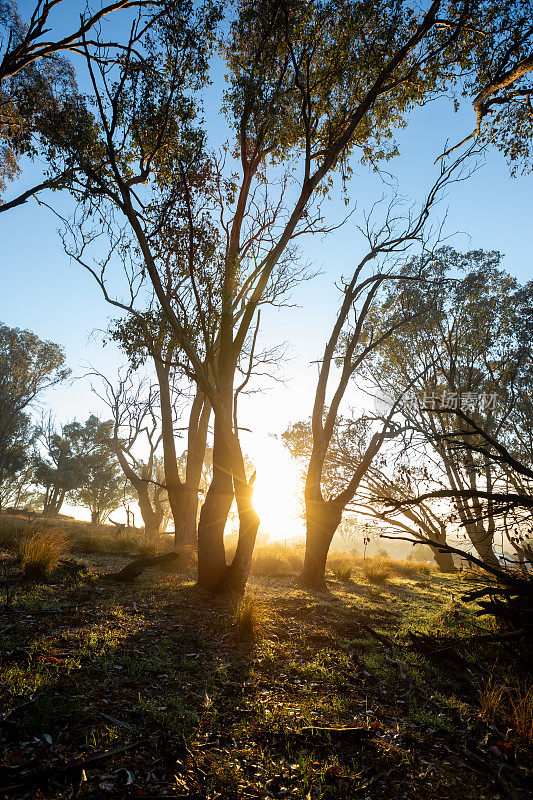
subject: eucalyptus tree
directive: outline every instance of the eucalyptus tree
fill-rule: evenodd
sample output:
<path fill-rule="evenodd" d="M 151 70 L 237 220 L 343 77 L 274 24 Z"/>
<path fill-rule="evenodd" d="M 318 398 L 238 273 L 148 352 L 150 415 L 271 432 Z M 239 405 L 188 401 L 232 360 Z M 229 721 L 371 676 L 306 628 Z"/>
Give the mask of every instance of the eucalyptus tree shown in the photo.
<path fill-rule="evenodd" d="M 391 505 L 400 508 L 422 502 L 452 500 L 454 508 L 452 519 L 464 529 L 480 559 L 493 566 L 497 565 L 493 545 L 498 513 L 514 506 L 530 507 L 531 492 L 510 490 L 510 481 L 527 481 L 533 476 L 526 432 L 519 412 L 531 390 L 531 343 L 524 334 L 523 322 L 529 318 L 525 298 L 530 294 L 499 267 L 501 255 L 495 252 L 473 251 L 462 255 L 451 248 L 441 248 L 423 268 L 426 278 L 438 279 L 434 307 L 395 332 L 365 363 L 367 378 L 392 398 L 404 395 L 408 386 L 411 390 L 408 402 L 403 404 L 403 412 L 412 435 L 408 444 L 412 462 L 425 463 L 425 476 L 411 497 L 389 498 Z M 375 312 L 375 325 L 388 327 L 401 316 L 406 302 L 417 306 L 425 303 L 423 286 L 410 283 L 394 285 Z"/>
<path fill-rule="evenodd" d="M 0 325 L 0 480 L 13 455 L 12 444 L 16 441 L 20 442 L 21 431 L 25 431 L 28 424 L 27 413 L 40 393 L 64 381 L 71 372 L 65 366 L 65 354 L 63 348 L 52 342 L 43 340 L 31 331 Z"/>
<path fill-rule="evenodd" d="M 502 151 L 506 158 L 513 174 L 532 171 L 533 119 L 533 107 L 531 102 L 533 62 L 533 4 L 531 0 L 505 0 L 491 8 L 486 3 L 483 15 L 483 4 L 479 4 L 481 13 L 476 26 L 472 51 L 472 70 L 466 77 L 460 93 L 471 102 L 475 118 L 475 128 L 459 143 L 448 149 L 448 153 L 473 139 L 496 147 Z"/>
<path fill-rule="evenodd" d="M 110 326 L 109 335 L 121 348 L 129 359 L 132 370 L 151 362 L 154 368 L 157 380 L 157 412 L 150 393 L 146 400 L 151 402 L 144 406 L 144 412 L 150 415 L 153 422 L 150 438 L 150 461 L 155 466 L 155 450 L 160 443 L 163 451 L 163 472 L 162 479 L 173 517 L 175 534 L 174 541 L 175 547 L 197 545 L 197 520 L 200 486 L 211 411 L 209 400 L 197 385 L 190 391 L 186 374 L 180 362 L 175 340 L 169 327 L 160 313 L 146 312 L 140 315 L 131 313 L 128 318 L 116 321 Z M 124 393 L 108 387 L 106 393 L 115 419 L 127 413 Z M 179 457 L 176 442 L 179 429 L 186 431 L 187 448 L 185 457 Z M 134 414 L 136 423 L 127 440 L 132 441 L 131 433 L 138 431 L 138 415 Z"/>
<path fill-rule="evenodd" d="M 324 586 L 327 557 L 332 539 L 341 522 L 344 510 L 355 502 L 354 498 L 376 481 L 378 473 L 376 465 L 381 449 L 406 431 L 400 416 L 399 398 L 382 414 L 364 418 L 357 414 L 358 419 L 343 419 L 342 409 L 358 375 L 364 371 L 366 361 L 386 347 L 387 340 L 431 307 L 434 297 L 434 282 L 423 273 L 422 264 L 432 259 L 431 234 L 428 224 L 433 205 L 440 199 L 443 189 L 452 181 L 465 178 L 463 157 L 447 167 L 441 166 L 440 172 L 420 209 L 416 214 L 412 208 L 402 213 L 396 197 L 390 201 L 383 221 L 378 225 L 373 223 L 373 213 L 367 215 L 365 232 L 367 252 L 355 266 L 352 274 L 343 280 L 340 304 L 318 366 L 318 376 L 310 425 L 299 423 L 284 434 L 285 442 L 296 456 L 301 445 L 307 455 L 305 487 L 306 549 L 301 581 L 306 585 Z M 417 304 L 404 303 L 393 318 L 384 318 L 382 324 L 376 325 L 376 310 L 391 287 L 413 282 L 419 285 L 424 299 Z M 421 247 L 422 253 L 418 263 L 406 255 L 413 246 Z"/>
<path fill-rule="evenodd" d="M 0 0 L 0 198 L 8 183 L 20 173 L 20 160 L 22 156 L 37 157 L 43 146 L 42 121 L 53 109 L 66 108 L 77 102 L 79 95 L 72 60 L 83 51 L 98 59 L 117 59 L 123 51 L 123 43 L 111 39 L 109 28 L 106 39 L 95 39 L 94 35 L 108 17 L 120 12 L 142 12 L 146 27 L 163 9 L 165 4 L 159 0 L 115 0 L 101 4 L 100 8 L 93 12 L 84 4 L 79 4 L 78 9 L 73 9 L 73 0 L 35 0 L 26 14 L 20 14 L 16 0 Z M 44 190 L 64 188 L 70 175 L 68 168 L 43 176 L 42 180 L 15 197 L 0 203 L 0 213 L 20 205 Z M 59 32 L 54 32 L 64 20 L 67 11 L 75 21 Z"/>
<path fill-rule="evenodd" d="M 433 2 L 422 10 L 399 0 L 310 2 L 302 0 L 240 1 L 229 7 L 219 44 L 230 76 L 223 104 L 231 134 L 224 161 L 207 155 L 193 99 L 205 84 L 210 43 L 220 10 L 213 4 L 174 3 L 166 9 L 138 46 L 141 29 L 134 29 L 122 63 L 101 64 L 85 54 L 94 103 L 91 109 L 79 102 L 65 114 L 52 115 L 47 132 L 51 155 L 72 169 L 71 190 L 93 213 L 95 223 L 113 209 L 127 227 L 142 259 L 133 296 L 120 306 L 129 313 L 144 278 L 150 281 L 156 299 L 176 339 L 185 371 L 208 399 L 214 414 L 214 474 L 201 512 L 198 535 L 199 582 L 205 589 L 242 591 L 247 578 L 259 521 L 252 504 L 253 478 L 246 471 L 235 416 L 236 375 L 245 347 L 253 348 L 258 309 L 283 281 L 297 237 L 326 229 L 320 204 L 336 176 L 345 179 L 357 161 L 377 166 L 395 154 L 394 131 L 405 123 L 410 111 L 440 95 L 473 67 L 472 54 L 479 36 L 478 23 L 485 24 L 483 36 L 498 36 L 491 25 L 496 5 L 490 2 Z M 165 212 L 171 209 L 185 245 L 182 272 L 161 268 L 157 249 L 165 230 Z M 227 515 L 235 496 L 240 518 L 239 543 L 232 563 L 227 566 L 223 538 Z M 221 237 L 207 260 L 198 233 L 207 217 Z M 102 270 L 89 267 L 111 300 Z M 214 282 L 218 290 L 204 297 L 201 287 Z"/>
<path fill-rule="evenodd" d="M 146 533 L 152 535 L 160 531 L 165 514 L 165 507 L 168 502 L 164 474 L 158 454 L 162 437 L 158 393 L 157 388 L 146 380 L 138 378 L 129 370 L 119 372 L 114 382 L 101 373 L 94 373 L 99 379 L 99 387 L 92 386 L 93 390 L 109 409 L 113 424 L 108 443 L 114 453 L 123 472 L 135 492 L 143 520 Z"/>

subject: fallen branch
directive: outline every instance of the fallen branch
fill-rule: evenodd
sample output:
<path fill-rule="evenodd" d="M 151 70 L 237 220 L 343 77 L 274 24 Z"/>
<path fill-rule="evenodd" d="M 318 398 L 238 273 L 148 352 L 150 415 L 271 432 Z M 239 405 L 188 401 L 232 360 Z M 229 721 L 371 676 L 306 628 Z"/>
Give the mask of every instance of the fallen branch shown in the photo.
<path fill-rule="evenodd" d="M 64 764 L 55 764 L 50 766 L 21 773 L 18 777 L 19 782 L 4 786 L 2 790 L 5 793 L 25 788 L 30 783 L 40 783 L 51 777 L 57 778 L 58 776 L 65 775 L 71 772 L 81 770 L 138 747 L 149 742 L 155 737 L 153 736 L 140 740 L 106 751 L 101 752 L 86 756 L 80 756 Z"/>
<path fill-rule="evenodd" d="M 123 582 L 131 581 L 140 575 L 147 569 L 177 560 L 180 556 L 180 553 L 173 552 L 161 555 L 142 557 L 131 562 L 118 572 L 108 574 L 102 577 L 108 580 Z"/>
<path fill-rule="evenodd" d="M 322 738 L 327 737 L 334 739 L 348 739 L 360 741 L 369 737 L 372 735 L 372 731 L 367 728 L 361 727 L 334 727 L 308 726 L 301 729 L 300 734 L 309 737 L 309 736 Z"/>

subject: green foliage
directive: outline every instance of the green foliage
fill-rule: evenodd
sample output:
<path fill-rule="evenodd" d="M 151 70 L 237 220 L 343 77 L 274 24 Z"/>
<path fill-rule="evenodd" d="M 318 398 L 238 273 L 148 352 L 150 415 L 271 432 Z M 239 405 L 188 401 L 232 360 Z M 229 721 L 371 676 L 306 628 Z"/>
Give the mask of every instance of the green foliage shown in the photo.
<path fill-rule="evenodd" d="M 27 465 L 32 438 L 29 420 L 26 411 L 40 392 L 66 379 L 70 371 L 64 368 L 65 353 L 60 346 L 51 342 L 42 340 L 31 331 L 0 325 L 0 486 L 8 478 L 13 478 Z"/>
<path fill-rule="evenodd" d="M 33 157 L 38 154 L 38 138 L 42 128 L 42 118 L 53 108 L 68 104 L 75 93 L 74 69 L 67 59 L 55 53 L 32 63 L 10 75 L 10 58 L 13 52 L 22 46 L 27 33 L 27 26 L 23 24 L 13 0 L 3 0 L 0 4 L 0 103 L 2 110 L 0 121 L 0 199 L 8 182 L 14 179 L 20 171 L 19 160 L 24 154 Z"/>
<path fill-rule="evenodd" d="M 124 504 L 132 495 L 132 489 L 126 481 L 122 472 L 114 456 L 105 445 L 94 449 L 92 453 L 86 458 L 83 480 L 71 493 L 71 498 L 74 503 L 90 509 L 92 523 L 97 524 L 105 521 L 112 512 Z M 98 423 L 103 426 L 108 423 Z"/>
<path fill-rule="evenodd" d="M 106 444 L 111 432 L 111 422 L 101 422 L 92 414 L 84 424 L 76 421 L 63 425 L 59 431 L 54 430 L 51 418 L 37 431 L 42 445 L 41 451 L 36 453 L 34 460 L 36 482 L 45 488 L 43 507 L 44 513 L 58 514 L 66 494 L 81 487 L 95 458 L 103 458 L 106 448 Z"/>

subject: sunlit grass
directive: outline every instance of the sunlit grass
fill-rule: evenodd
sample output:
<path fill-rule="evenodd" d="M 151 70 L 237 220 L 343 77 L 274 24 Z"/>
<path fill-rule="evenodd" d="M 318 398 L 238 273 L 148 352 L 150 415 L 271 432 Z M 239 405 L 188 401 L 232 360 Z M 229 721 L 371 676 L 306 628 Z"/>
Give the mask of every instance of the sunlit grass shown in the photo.
<path fill-rule="evenodd" d="M 31 580 L 41 580 L 47 577 L 58 565 L 60 560 L 69 551 L 68 538 L 62 530 L 36 528 L 20 536 L 16 542 L 16 551 L 21 561 L 25 577 Z"/>

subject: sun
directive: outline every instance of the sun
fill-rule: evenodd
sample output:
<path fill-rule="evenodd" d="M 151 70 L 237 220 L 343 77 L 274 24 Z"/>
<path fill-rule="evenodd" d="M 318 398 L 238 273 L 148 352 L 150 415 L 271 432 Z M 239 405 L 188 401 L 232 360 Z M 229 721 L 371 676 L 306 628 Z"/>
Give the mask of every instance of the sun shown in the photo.
<path fill-rule="evenodd" d="M 301 478 L 297 466 L 281 443 L 269 438 L 257 442 L 254 448 L 253 459 L 256 469 L 256 480 L 254 485 L 253 504 L 260 518 L 260 527 L 272 540 L 281 541 L 301 536 L 303 532 L 303 524 L 301 518 L 301 506 L 298 496 L 301 491 Z"/>

